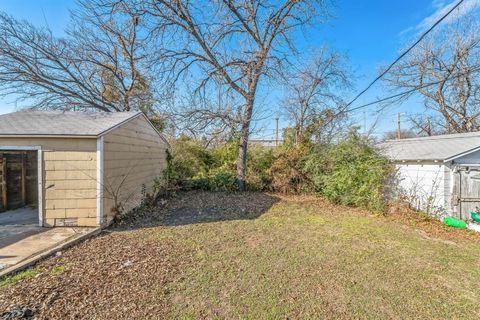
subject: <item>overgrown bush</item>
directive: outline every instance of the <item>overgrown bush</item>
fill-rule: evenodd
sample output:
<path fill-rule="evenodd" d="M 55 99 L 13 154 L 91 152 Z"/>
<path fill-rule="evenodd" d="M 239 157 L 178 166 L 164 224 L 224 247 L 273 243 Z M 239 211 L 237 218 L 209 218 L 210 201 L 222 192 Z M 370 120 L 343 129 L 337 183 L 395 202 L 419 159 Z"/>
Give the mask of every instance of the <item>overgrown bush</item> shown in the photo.
<path fill-rule="evenodd" d="M 367 142 L 353 131 L 346 139 L 336 144 L 331 146 L 320 156 L 310 155 L 311 159 L 306 162 L 306 171 L 309 172 L 315 186 L 320 193 L 332 202 L 366 208 L 375 211 L 383 211 L 385 208 L 385 200 L 384 193 L 386 184 L 394 170 L 386 158 L 379 156 L 375 150 L 369 146 Z"/>
<path fill-rule="evenodd" d="M 378 155 L 365 139 L 361 138 L 355 131 L 353 131 L 343 139 L 335 143 L 325 144 L 317 144 L 307 141 L 297 146 L 290 144 L 283 146 L 269 171 L 272 179 L 272 186 L 274 190 L 286 193 L 314 193 L 325 197 L 335 203 L 355 206 L 377 211 L 383 211 L 385 204 L 384 190 L 393 172 L 388 160 Z"/>
<path fill-rule="evenodd" d="M 197 177 L 205 177 L 209 169 L 213 163 L 213 158 L 209 151 L 204 148 L 202 144 L 198 141 L 184 137 L 182 137 L 173 142 L 170 150 L 167 154 L 167 168 L 164 173 L 164 178 L 170 187 L 186 187 L 186 184 L 193 183 L 192 178 Z"/>
<path fill-rule="evenodd" d="M 235 189 L 236 164 L 238 147 L 238 140 L 232 140 L 222 145 L 212 148 L 205 148 L 200 141 L 195 140 L 183 137 L 171 143 L 172 147 L 167 156 L 168 168 L 166 169 L 162 178 L 157 180 L 156 185 L 159 189 L 171 188 L 188 189 L 219 190 L 226 191 Z M 252 147 L 249 152 L 248 156 L 247 179 L 247 187 L 251 190 L 255 190 L 260 191 L 269 189 L 271 185 L 270 177 L 268 171 L 275 157 L 272 150 L 268 150 L 258 147 Z"/>
<path fill-rule="evenodd" d="M 272 165 L 268 170 L 271 180 L 271 188 L 276 191 L 284 193 L 310 193 L 314 191 L 312 187 L 311 178 L 308 177 L 304 169 L 306 159 L 309 154 L 309 150 L 305 146 L 301 145 L 297 147 L 292 146 L 284 147 L 280 149 L 276 158 Z"/>
<path fill-rule="evenodd" d="M 393 171 L 388 161 L 377 154 L 367 141 L 354 131 L 336 143 L 320 144 L 307 140 L 296 146 L 291 139 L 281 147 L 273 149 L 252 146 L 249 150 L 247 164 L 247 187 L 251 190 L 264 191 L 264 190 L 288 193 L 301 193 L 318 194 L 336 203 L 361 207 L 377 211 L 383 211 L 385 203 L 384 194 L 386 184 Z M 168 168 L 158 185 L 163 187 L 187 189 L 220 190 L 226 191 L 235 189 L 236 164 L 238 145 L 236 139 L 215 148 L 206 148 L 198 141 L 186 138 L 181 138 L 172 143 L 172 148 L 168 158 Z"/>
<path fill-rule="evenodd" d="M 254 146 L 250 148 L 247 157 L 247 188 L 251 190 L 260 191 L 269 190 L 273 190 L 272 185 L 272 181 L 271 176 L 268 171 L 275 161 L 276 157 L 272 148 L 267 149 L 259 146 Z"/>

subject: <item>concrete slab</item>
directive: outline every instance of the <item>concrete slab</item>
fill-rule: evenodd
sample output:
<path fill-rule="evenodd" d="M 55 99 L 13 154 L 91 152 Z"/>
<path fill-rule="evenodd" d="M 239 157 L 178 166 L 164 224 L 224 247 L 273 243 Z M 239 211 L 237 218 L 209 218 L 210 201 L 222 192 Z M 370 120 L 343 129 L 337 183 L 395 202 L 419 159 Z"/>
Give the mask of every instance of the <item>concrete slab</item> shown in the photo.
<path fill-rule="evenodd" d="M 48 229 L 40 227 L 36 225 L 0 225 L 0 249 L 1 249 L 26 238 L 43 232 L 48 230 Z"/>
<path fill-rule="evenodd" d="M 20 209 L 7 211 L 0 213 L 0 250 L 1 250 L 24 239 L 41 233 L 48 230 L 38 226 L 38 218 L 36 209 L 26 207 Z M 2 263 L 4 254 L 0 254 L 0 270 Z"/>
<path fill-rule="evenodd" d="M 62 227 L 50 228 L 46 228 L 38 226 L 38 210 L 33 208 L 25 207 L 20 209 L 8 211 L 0 213 L 0 277 L 9 273 L 18 271 L 55 252 L 62 249 L 98 232 L 99 228 Z"/>
<path fill-rule="evenodd" d="M 38 208 L 24 207 L 15 210 L 11 210 L 4 212 L 0 212 L 0 226 L 7 225 L 29 225 L 29 224 L 38 226 L 39 222 L 38 213 Z"/>
<path fill-rule="evenodd" d="M 0 226 L 0 272 L 36 255 L 38 255 L 61 244 L 81 237 L 96 229 L 94 228 L 77 228 L 72 227 L 44 228 L 26 225 L 26 226 L 13 225 L 9 226 Z"/>

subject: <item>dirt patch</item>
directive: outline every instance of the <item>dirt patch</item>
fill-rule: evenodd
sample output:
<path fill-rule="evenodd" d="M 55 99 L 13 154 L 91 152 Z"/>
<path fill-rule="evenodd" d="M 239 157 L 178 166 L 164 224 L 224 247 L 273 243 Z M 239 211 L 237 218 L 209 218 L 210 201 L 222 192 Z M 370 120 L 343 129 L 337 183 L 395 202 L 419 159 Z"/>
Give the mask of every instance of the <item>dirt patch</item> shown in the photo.
<path fill-rule="evenodd" d="M 166 214 L 163 223 L 166 225 L 184 225 L 198 223 L 238 220 L 249 220 L 257 218 L 270 209 L 274 204 L 280 200 L 278 196 L 262 193 L 246 192 L 242 193 L 236 192 L 212 192 L 196 191 L 194 192 L 187 192 L 179 194 L 174 201 L 170 201 L 166 207 Z"/>

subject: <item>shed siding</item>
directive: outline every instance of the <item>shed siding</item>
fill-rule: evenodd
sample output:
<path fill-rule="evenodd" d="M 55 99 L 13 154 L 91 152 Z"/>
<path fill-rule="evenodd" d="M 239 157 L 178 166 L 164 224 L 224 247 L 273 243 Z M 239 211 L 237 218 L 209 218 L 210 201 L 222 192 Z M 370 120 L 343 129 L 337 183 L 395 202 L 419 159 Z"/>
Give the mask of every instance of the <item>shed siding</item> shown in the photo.
<path fill-rule="evenodd" d="M 142 186 L 145 186 L 146 193 L 152 193 L 152 189 L 155 178 L 160 176 L 163 170 L 166 166 L 166 152 L 167 145 L 165 142 L 146 120 L 142 116 L 132 120 L 108 133 L 104 137 L 104 206 L 104 219 L 111 220 L 118 210 L 129 211 L 140 204 L 142 199 Z M 115 208 L 115 203 L 114 198 L 118 198 L 117 203 L 121 204 L 122 208 Z"/>
<path fill-rule="evenodd" d="M 431 164 L 397 164 L 399 185 L 403 194 L 406 195 L 411 204 L 418 209 L 423 210 L 430 211 L 430 213 L 442 213 L 449 209 L 450 179 L 450 171 L 445 165 Z"/>
<path fill-rule="evenodd" d="M 443 165 L 444 169 L 444 182 L 443 186 L 444 200 L 444 208 L 446 213 L 451 214 L 453 211 L 452 201 L 453 183 L 453 172 L 449 165 L 450 164 Z"/>
<path fill-rule="evenodd" d="M 96 226 L 96 139 L 64 138 L 18 138 L 0 138 L 0 146 L 41 146 L 43 153 L 43 170 L 42 174 L 43 184 L 43 214 L 45 226 L 58 226 L 65 225 Z"/>
<path fill-rule="evenodd" d="M 454 160 L 455 163 L 459 164 L 463 164 L 468 165 L 466 164 L 478 165 L 476 166 L 480 165 L 480 151 L 476 151 L 476 152 L 471 153 L 459 158 Z"/>

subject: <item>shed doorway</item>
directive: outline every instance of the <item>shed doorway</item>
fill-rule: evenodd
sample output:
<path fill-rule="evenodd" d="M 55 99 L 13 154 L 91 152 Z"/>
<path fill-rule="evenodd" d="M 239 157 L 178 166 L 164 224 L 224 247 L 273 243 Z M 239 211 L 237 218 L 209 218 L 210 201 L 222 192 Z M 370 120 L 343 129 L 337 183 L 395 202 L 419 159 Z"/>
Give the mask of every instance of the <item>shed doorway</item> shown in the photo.
<path fill-rule="evenodd" d="M 480 167 L 463 167 L 458 170 L 460 183 L 459 184 L 459 208 L 460 218 L 465 220 L 470 219 L 470 212 L 475 211 L 480 207 Z"/>
<path fill-rule="evenodd" d="M 0 221 L 8 215 L 10 223 L 15 223 L 15 220 L 22 222 L 30 221 L 38 223 L 38 151 L 14 150 L 0 150 Z M 24 208 L 23 211 L 18 209 Z"/>

